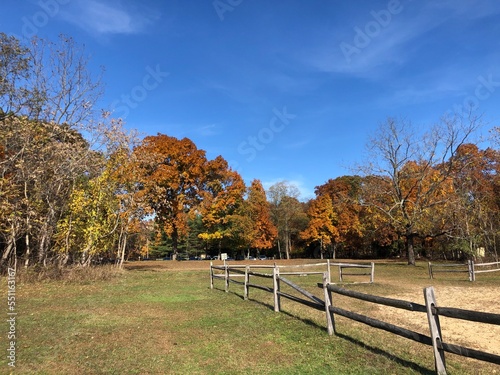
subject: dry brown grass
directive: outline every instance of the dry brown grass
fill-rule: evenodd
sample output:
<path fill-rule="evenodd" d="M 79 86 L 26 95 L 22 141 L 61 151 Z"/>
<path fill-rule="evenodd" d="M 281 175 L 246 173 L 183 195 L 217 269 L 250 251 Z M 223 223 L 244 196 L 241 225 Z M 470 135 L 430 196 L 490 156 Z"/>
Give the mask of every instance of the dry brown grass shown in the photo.
<path fill-rule="evenodd" d="M 23 284 L 28 284 L 51 281 L 59 281 L 63 283 L 86 283 L 104 280 L 109 280 L 120 275 L 123 271 L 112 265 L 108 265 L 85 267 L 78 266 L 64 267 L 60 267 L 56 265 L 50 265 L 46 267 L 38 266 L 25 268 L 21 268 L 17 271 L 16 276 L 19 283 Z"/>

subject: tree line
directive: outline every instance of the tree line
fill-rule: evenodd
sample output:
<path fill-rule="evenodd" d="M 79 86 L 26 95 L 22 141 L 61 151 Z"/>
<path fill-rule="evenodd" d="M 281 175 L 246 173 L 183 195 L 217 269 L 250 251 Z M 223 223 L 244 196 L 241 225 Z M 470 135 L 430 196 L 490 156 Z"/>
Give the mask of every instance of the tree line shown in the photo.
<path fill-rule="evenodd" d="M 498 258 L 500 183 L 498 176 L 499 152 L 495 147 L 482 148 L 472 139 L 483 122 L 472 112 L 447 115 L 426 132 L 419 132 L 408 120 L 388 118 L 368 142 L 369 161 L 357 167 L 353 174 L 331 179 L 315 189 L 315 199 L 300 202 L 298 189 L 284 180 L 265 190 L 258 179 L 248 186 L 221 155 L 212 160 L 190 140 L 159 134 L 140 139 L 135 132 L 126 131 L 121 121 L 108 112 L 96 109 L 102 90 L 101 76 L 93 77 L 89 72 L 85 51 L 64 35 L 55 43 L 34 38 L 27 46 L 11 36 L 0 34 L 0 265 L 2 271 L 13 264 L 37 267 L 76 264 L 84 266 L 106 262 L 123 264 L 123 260 L 150 256 L 215 255 L 225 252 L 241 258 L 260 253 L 281 258 L 297 256 L 320 257 L 406 257 L 410 265 L 419 256 L 452 259 L 486 256 Z M 498 137 L 498 128 L 491 135 Z"/>

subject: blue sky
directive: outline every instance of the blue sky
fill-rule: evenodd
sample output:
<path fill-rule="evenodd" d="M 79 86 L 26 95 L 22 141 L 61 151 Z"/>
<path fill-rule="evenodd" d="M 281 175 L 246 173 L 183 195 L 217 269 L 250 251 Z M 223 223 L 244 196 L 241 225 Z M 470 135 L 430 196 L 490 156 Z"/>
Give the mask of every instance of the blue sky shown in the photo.
<path fill-rule="evenodd" d="M 475 105 L 490 127 L 498 124 L 500 113 L 500 3 L 496 0 L 387 1 L 293 0 L 286 1 L 240 0 L 143 0 L 23 0 L 3 2 L 0 31 L 23 38 L 35 35 L 55 40 L 60 32 L 72 36 L 91 56 L 91 70 L 104 66 L 105 95 L 100 104 L 103 108 L 113 108 L 116 116 L 124 117 L 127 127 L 146 135 L 165 134 L 179 138 L 188 137 L 211 158 L 222 155 L 248 182 L 257 177 L 267 187 L 276 182 L 286 180 L 296 185 L 305 199 L 313 197 L 315 187 L 331 178 L 354 173 L 348 168 L 365 161 L 364 150 L 368 139 L 388 116 L 408 118 L 416 126 L 425 128 L 438 121 L 442 115 L 469 102 Z"/>

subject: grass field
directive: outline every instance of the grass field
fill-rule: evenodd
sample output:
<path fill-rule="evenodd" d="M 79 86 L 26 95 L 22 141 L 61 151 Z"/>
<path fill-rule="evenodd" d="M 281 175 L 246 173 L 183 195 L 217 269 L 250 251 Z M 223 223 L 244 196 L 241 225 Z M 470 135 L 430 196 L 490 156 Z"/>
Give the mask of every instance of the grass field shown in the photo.
<path fill-rule="evenodd" d="M 130 263 L 124 272 L 109 280 L 64 282 L 18 283 L 16 290 L 17 323 L 16 366 L 12 372 L 5 355 L 0 358 L 0 373 L 39 374 L 433 374 L 434 369 L 432 348 L 338 317 L 336 321 L 339 336 L 327 336 L 324 314 L 287 300 L 282 301 L 282 313 L 275 313 L 272 308 L 272 294 L 252 289 L 249 302 L 243 300 L 243 287 L 231 284 L 229 294 L 223 291 L 223 282 L 216 279 L 215 290 L 210 290 L 208 261 Z M 350 287 L 364 292 L 394 297 L 423 303 L 422 287 L 434 285 L 439 305 L 500 313 L 500 273 L 492 273 L 479 278 L 474 284 L 467 281 L 467 275 L 455 275 L 429 280 L 425 263 L 410 267 L 399 263 L 376 264 L 375 283 L 371 285 L 354 285 Z M 468 330 L 462 326 L 452 328 L 451 322 L 441 321 L 445 341 L 500 354 L 500 331 L 498 326 L 473 325 Z M 387 308 L 339 299 L 336 303 L 343 307 L 388 320 L 425 334 L 426 316 L 404 316 Z M 446 353 L 448 374 L 500 374 L 498 366 Z M 321 297 L 323 292 L 315 286 L 321 278 L 312 276 L 293 279 L 300 285 Z M 7 352 L 6 334 L 2 334 L 2 352 Z M 1 331 L 7 332 L 9 326 L 5 322 Z M 3 279 L 2 291 L 7 290 Z"/>

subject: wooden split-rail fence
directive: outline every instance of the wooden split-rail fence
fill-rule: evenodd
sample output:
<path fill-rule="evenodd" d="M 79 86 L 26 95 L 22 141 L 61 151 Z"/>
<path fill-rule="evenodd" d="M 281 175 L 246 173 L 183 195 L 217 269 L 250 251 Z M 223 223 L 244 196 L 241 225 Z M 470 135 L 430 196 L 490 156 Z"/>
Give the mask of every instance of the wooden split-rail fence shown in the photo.
<path fill-rule="evenodd" d="M 320 310 L 324 310 L 324 301 L 314 296 L 285 277 L 293 275 L 300 276 L 305 276 L 317 274 L 322 275 L 326 272 L 329 276 L 330 282 L 331 268 L 337 266 L 339 270 L 339 281 L 344 282 L 346 276 L 369 276 L 369 280 L 361 281 L 357 281 L 357 283 L 373 283 L 374 279 L 374 263 L 368 264 L 336 263 L 328 261 L 325 263 L 320 263 L 290 266 L 266 265 L 230 265 L 226 264 L 219 266 L 210 265 L 210 272 L 211 288 L 213 289 L 214 283 L 214 279 L 224 279 L 225 291 L 228 292 L 230 283 L 240 284 L 244 286 L 244 299 L 248 299 L 250 287 L 273 293 L 274 297 L 274 311 L 280 311 L 280 305 L 281 297 L 287 298 Z M 250 276 L 273 279 L 273 287 L 265 286 L 250 282 Z M 280 282 L 282 282 L 309 299 L 306 299 L 283 292 L 280 287 Z M 324 271 L 315 271 L 310 269 L 314 267 L 327 267 Z M 272 272 L 264 273 L 265 269 Z M 292 271 L 300 268 L 300 271 Z M 245 281 L 240 281 L 242 277 Z"/>
<path fill-rule="evenodd" d="M 466 263 L 453 264 L 435 263 L 428 262 L 428 268 L 429 276 L 432 280 L 436 273 L 467 273 L 470 281 L 475 281 L 477 274 L 493 272 L 500 272 L 500 262 L 476 263 L 472 260 L 470 260 Z"/>
<path fill-rule="evenodd" d="M 294 266 L 262 265 L 232 265 L 226 264 L 217 266 L 210 263 L 210 288 L 214 289 L 214 279 L 224 279 L 225 291 L 228 292 L 230 283 L 243 284 L 245 301 L 249 298 L 249 288 L 255 288 L 272 293 L 274 298 L 274 311 L 279 312 L 281 308 L 281 297 L 288 299 L 326 313 L 326 322 L 328 335 L 336 334 L 335 315 L 339 315 L 417 342 L 432 347 L 435 361 L 434 365 L 437 374 L 446 374 L 445 351 L 454 354 L 500 365 L 500 355 L 448 343 L 443 340 L 439 316 L 494 325 L 500 325 L 500 314 L 473 311 L 450 307 L 438 307 L 435 296 L 433 287 L 423 288 L 425 304 L 420 304 L 408 301 L 366 294 L 344 288 L 331 281 L 331 266 L 339 266 L 339 277 L 341 281 L 346 274 L 343 270 L 350 269 L 349 275 L 370 275 L 369 283 L 374 283 L 374 263 L 368 264 L 328 263 L 323 263 Z M 414 312 L 426 313 L 429 329 L 429 335 L 420 333 L 383 321 L 338 307 L 334 295 L 341 295 L 371 303 L 377 304 Z M 283 276 L 294 275 L 306 276 L 316 274 L 323 274 L 323 282 L 316 285 L 323 290 L 323 299 L 294 283 Z M 272 287 L 250 282 L 250 277 L 272 279 Z M 295 295 L 282 291 L 281 282 L 298 292 L 300 296 Z M 308 271 L 306 267 L 317 267 L 326 266 L 326 271 Z M 288 271 L 292 268 L 301 268 L 301 271 Z M 351 271 L 356 269 L 361 270 L 360 274 Z M 364 272 L 367 268 L 371 272 Z"/>

